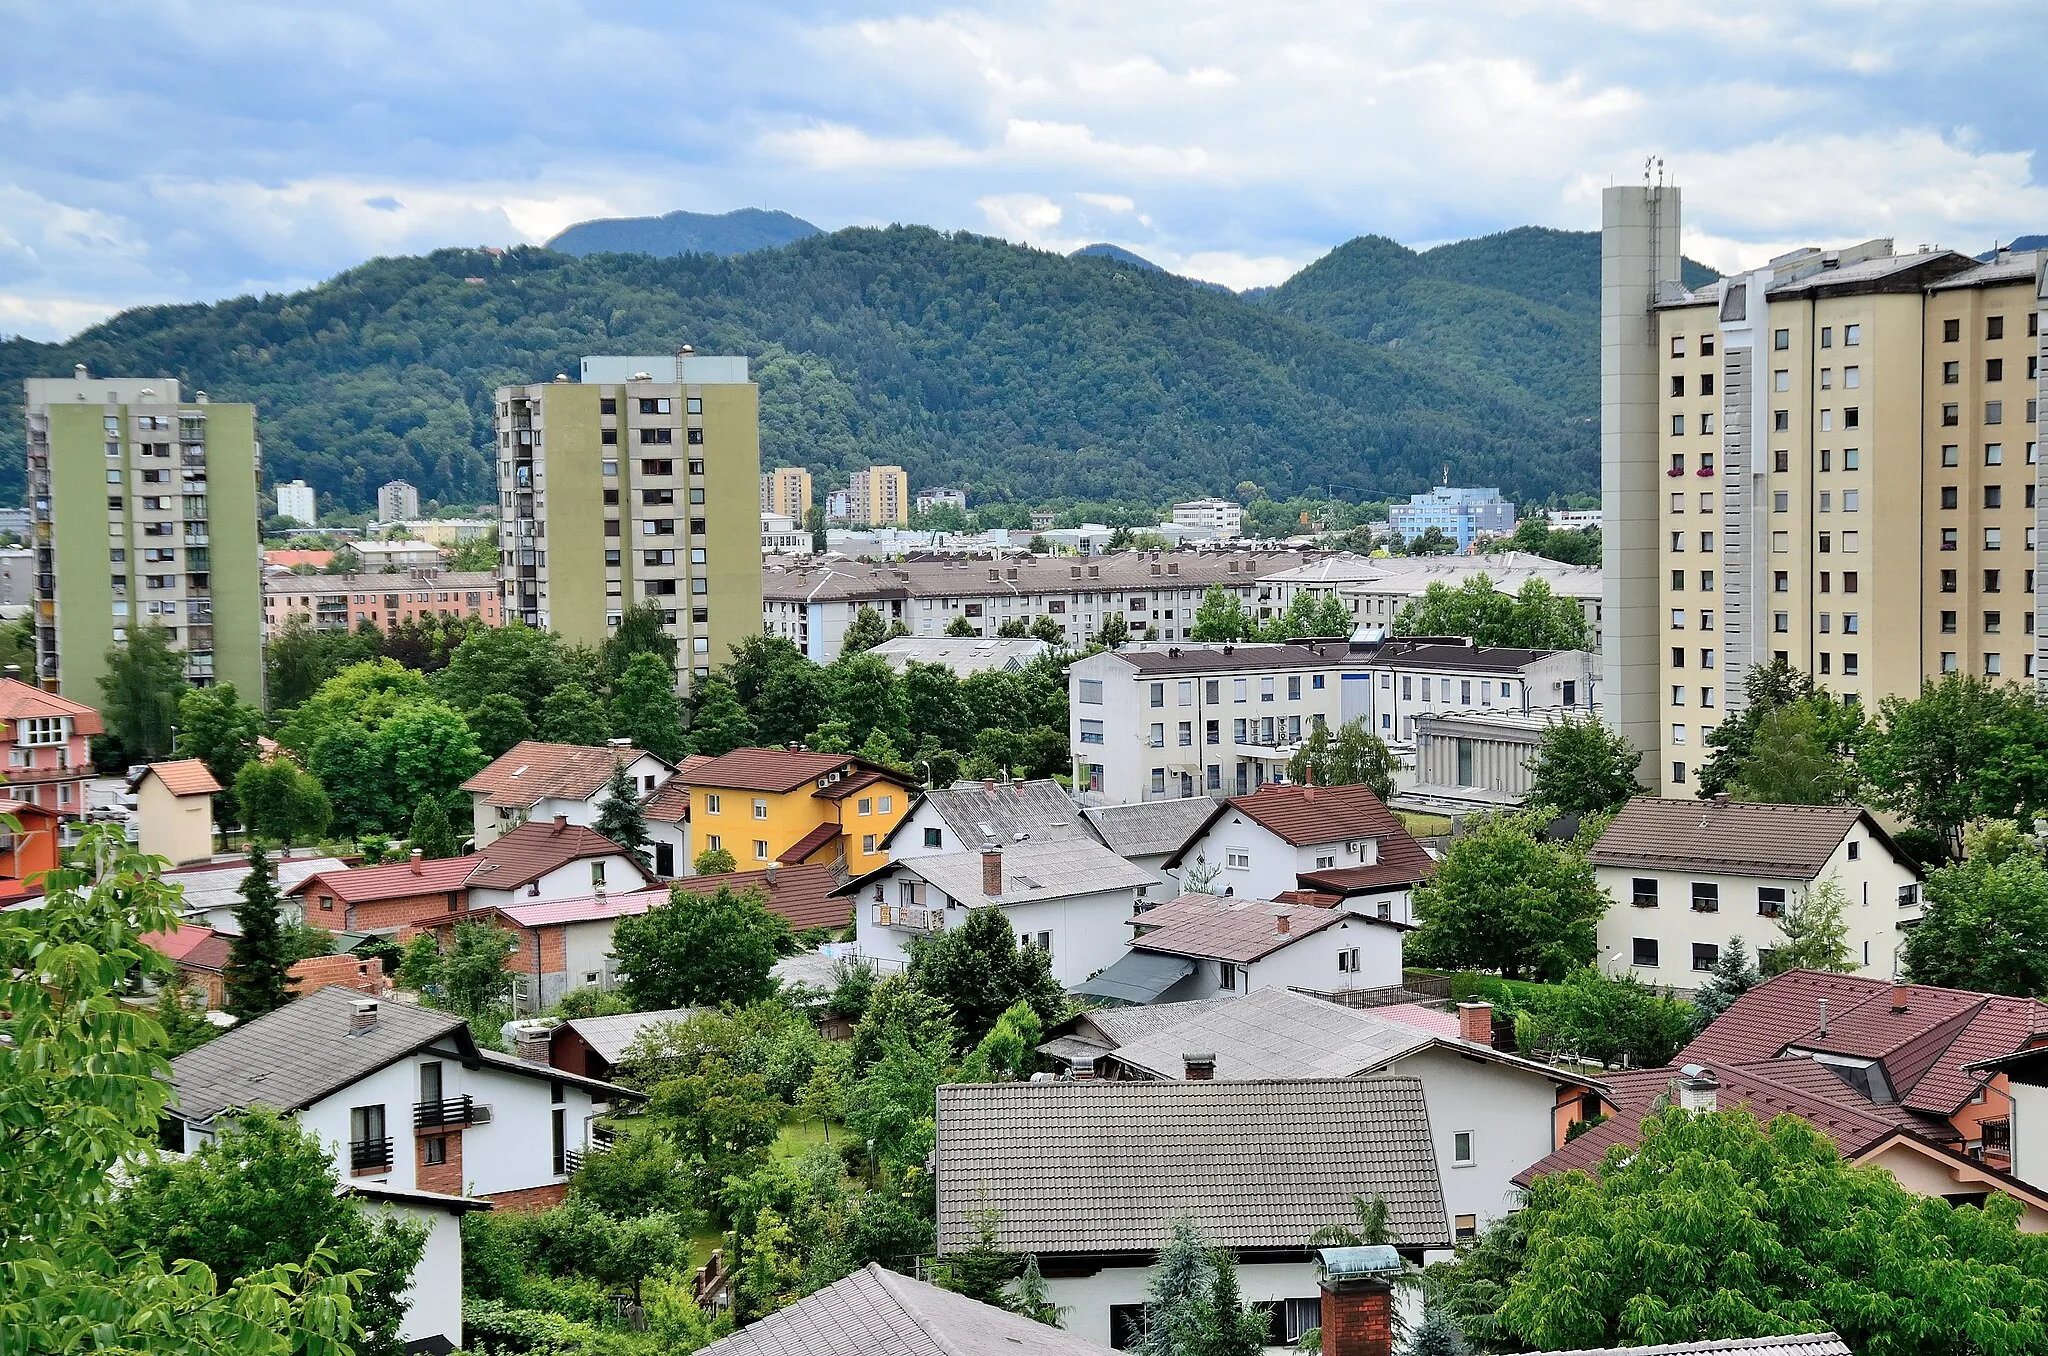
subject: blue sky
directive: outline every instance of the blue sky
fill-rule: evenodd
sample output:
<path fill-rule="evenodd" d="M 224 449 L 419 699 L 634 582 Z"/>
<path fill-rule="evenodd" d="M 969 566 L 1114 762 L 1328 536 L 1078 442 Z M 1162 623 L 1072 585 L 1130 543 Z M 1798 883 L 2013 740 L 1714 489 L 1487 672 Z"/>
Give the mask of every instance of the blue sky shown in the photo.
<path fill-rule="evenodd" d="M 1687 251 L 1724 268 L 1754 263 L 1787 246 L 1880 236 L 1980 250 L 2017 233 L 2048 231 L 2037 70 L 2048 45 L 2048 7 L 2037 4 L 1785 3 L 1570 0 L 1128 2 L 979 4 L 599 3 L 595 0 L 353 0 L 349 4 L 0 0 L 0 332 L 60 338 L 124 306 L 302 287 L 371 256 L 457 244 L 537 242 L 588 216 L 765 206 L 791 211 L 827 228 L 899 221 L 982 231 L 1059 250 L 1110 239 L 1181 271 L 1239 287 L 1276 282 L 1342 241 L 1372 231 L 1421 245 L 1526 224 L 1593 228 L 1602 185 L 1638 178 L 1653 153 L 1685 191 Z"/>

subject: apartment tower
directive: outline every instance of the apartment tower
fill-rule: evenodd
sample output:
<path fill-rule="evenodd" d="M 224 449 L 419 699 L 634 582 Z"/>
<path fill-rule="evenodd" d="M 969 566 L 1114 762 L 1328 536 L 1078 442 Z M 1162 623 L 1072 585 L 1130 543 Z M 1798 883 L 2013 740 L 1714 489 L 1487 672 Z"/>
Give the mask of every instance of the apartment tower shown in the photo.
<path fill-rule="evenodd" d="M 2044 254 L 1997 252 L 1988 261 L 1933 247 L 1902 254 L 1884 238 L 1837 250 L 1806 248 L 1692 291 L 1675 282 L 1676 190 L 1608 189 L 1602 268 L 1637 285 L 1609 291 L 1603 321 L 1603 471 L 1607 545 L 1606 597 L 1610 717 L 1648 753 L 1644 777 L 1666 795 L 1692 795 L 1708 730 L 1743 704 L 1745 681 L 1756 667 L 1781 658 L 1842 698 L 1870 706 L 1950 670 L 2015 681 L 2036 677 L 2037 430 Z M 1639 275 L 1651 216 L 1675 243 L 1647 290 Z"/>
<path fill-rule="evenodd" d="M 729 660 L 732 644 L 761 630 L 758 407 L 746 357 L 696 356 L 687 349 L 675 356 L 587 357 L 579 380 L 499 388 L 496 395 L 505 616 L 557 632 L 574 644 L 603 642 L 629 604 L 658 604 L 682 654 L 681 686 Z"/>
<path fill-rule="evenodd" d="M 791 518 L 798 527 L 804 527 L 813 502 L 812 477 L 806 469 L 798 467 L 778 467 L 760 477 L 761 493 L 760 508 L 763 513 L 777 514 Z"/>
<path fill-rule="evenodd" d="M 203 391 L 184 402 L 175 378 L 92 378 L 81 363 L 70 377 L 26 380 L 27 475 L 36 565 L 37 682 L 89 706 L 100 704 L 106 653 L 140 625 L 159 624 L 185 658 L 187 678 L 198 687 L 231 680 L 249 700 L 263 700 L 258 502 L 260 450 L 253 405 L 210 403 Z"/>
<path fill-rule="evenodd" d="M 848 495 L 848 518 L 853 526 L 906 526 L 909 521 L 912 502 L 905 469 L 895 466 L 873 466 L 851 474 Z"/>

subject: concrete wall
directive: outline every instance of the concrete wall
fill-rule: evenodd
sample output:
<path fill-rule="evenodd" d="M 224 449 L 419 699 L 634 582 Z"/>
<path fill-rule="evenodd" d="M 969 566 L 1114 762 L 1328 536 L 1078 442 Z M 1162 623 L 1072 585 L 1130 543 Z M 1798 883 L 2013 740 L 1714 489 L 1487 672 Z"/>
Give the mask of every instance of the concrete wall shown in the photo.
<path fill-rule="evenodd" d="M 154 774 L 145 776 L 138 789 L 139 848 L 143 853 L 167 858 L 174 867 L 208 859 L 213 855 L 213 829 L 210 795 L 175 797 Z"/>
<path fill-rule="evenodd" d="M 440 1337 L 459 1350 L 463 1344 L 462 1311 L 462 1248 L 459 1216 L 448 1210 L 358 1197 L 356 1202 L 365 1216 L 394 1218 L 427 1226 L 426 1244 L 403 1297 L 406 1308 L 397 1336 L 405 1343 Z"/>

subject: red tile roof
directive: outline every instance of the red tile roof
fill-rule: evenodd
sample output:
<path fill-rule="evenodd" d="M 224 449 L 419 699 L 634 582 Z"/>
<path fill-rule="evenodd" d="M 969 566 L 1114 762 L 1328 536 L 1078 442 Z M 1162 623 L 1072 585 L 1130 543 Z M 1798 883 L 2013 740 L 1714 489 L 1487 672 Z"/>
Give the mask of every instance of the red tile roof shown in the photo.
<path fill-rule="evenodd" d="M 669 823 L 687 822 L 689 818 L 690 786 L 679 773 L 673 776 L 642 802 L 643 817 L 649 821 Z"/>
<path fill-rule="evenodd" d="M 39 717 L 71 717 L 76 733 L 92 735 L 105 733 L 99 713 L 93 708 L 16 679 L 0 678 L 0 721 Z"/>
<path fill-rule="evenodd" d="M 179 924 L 169 932 L 151 932 L 143 934 L 138 940 L 173 961 L 182 961 L 209 939 L 217 935 L 212 928 L 201 925 Z"/>
<path fill-rule="evenodd" d="M 343 903 L 352 905 L 413 896 L 463 890 L 476 863 L 472 856 L 419 861 L 417 875 L 410 860 L 372 866 L 322 872 L 308 877 L 286 891 L 287 896 L 306 894 L 320 887 Z"/>
<path fill-rule="evenodd" d="M 1131 949 L 1188 957 L 1250 963 L 1353 916 L 1329 908 L 1205 894 L 1186 894 L 1135 915 L 1131 921 L 1138 930 Z"/>
<path fill-rule="evenodd" d="M 231 953 L 231 939 L 223 935 L 216 933 L 204 939 L 177 962 L 186 968 L 223 974 Z"/>
<path fill-rule="evenodd" d="M 676 767 L 677 779 L 686 781 L 700 768 L 714 761 L 711 756 L 699 754 L 690 754 L 683 757 Z"/>
<path fill-rule="evenodd" d="M 853 773 L 837 782 L 814 793 L 821 798 L 831 800 L 840 800 L 885 781 L 893 786 L 908 786 L 906 782 L 890 773 L 875 769 L 868 769 Z"/>
<path fill-rule="evenodd" d="M 219 793 L 223 790 L 202 761 L 194 759 L 148 764 L 148 774 L 154 774 L 174 796 L 185 797 Z"/>
<path fill-rule="evenodd" d="M 838 824 L 827 822 L 819 825 L 805 835 L 778 856 L 778 861 L 784 863 L 805 863 L 824 848 L 840 839 L 842 831 Z"/>
<path fill-rule="evenodd" d="M 1367 786 L 1355 785 L 1322 787 L 1316 786 L 1264 784 L 1252 795 L 1232 798 L 1226 803 L 1295 846 L 1365 838 L 1409 837 L 1403 825 Z"/>
<path fill-rule="evenodd" d="M 775 748 L 744 748 L 732 751 L 693 768 L 689 775 L 693 786 L 726 789 L 778 792 L 788 792 L 840 770 L 855 766 L 855 760 L 847 755 L 824 754 Z"/>
<path fill-rule="evenodd" d="M 851 920 L 852 901 L 831 896 L 837 878 L 828 867 L 813 865 L 778 866 L 772 883 L 766 870 L 680 878 L 656 889 L 500 906 L 497 913 L 523 927 L 541 927 L 638 915 L 669 898 L 671 886 L 688 894 L 709 895 L 722 886 L 763 890 L 769 910 L 787 919 L 796 931 L 818 926 L 842 928 Z"/>
<path fill-rule="evenodd" d="M 528 808 L 547 798 L 587 801 L 600 792 L 617 764 L 652 755 L 638 749 L 552 743 L 528 740 L 520 742 L 463 783 L 461 789 L 486 795 L 489 804 L 511 808 Z"/>
<path fill-rule="evenodd" d="M 475 867 L 466 882 L 470 889 L 505 890 L 516 889 L 576 860 L 625 853 L 625 849 L 587 826 L 557 823 L 551 821 L 526 821 L 466 860 Z"/>

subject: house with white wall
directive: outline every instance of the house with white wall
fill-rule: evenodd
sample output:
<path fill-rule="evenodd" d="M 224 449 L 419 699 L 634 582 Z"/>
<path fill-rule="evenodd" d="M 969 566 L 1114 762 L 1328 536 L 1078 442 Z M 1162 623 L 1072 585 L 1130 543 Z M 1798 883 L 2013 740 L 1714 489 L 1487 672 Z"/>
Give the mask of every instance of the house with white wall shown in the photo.
<path fill-rule="evenodd" d="M 1341 895 L 1343 908 L 1403 923 L 1413 922 L 1412 889 L 1435 870 L 1432 858 L 1369 788 L 1359 785 L 1335 786 L 1266 785 L 1252 795 L 1234 797 L 1213 806 L 1205 826 L 1163 864 L 1190 891 L 1273 900 L 1301 888 Z"/>
<path fill-rule="evenodd" d="M 1179 881 L 1166 869 L 1166 862 L 1180 852 L 1205 828 L 1214 809 L 1213 801 L 1205 797 L 1087 806 L 1081 812 L 1085 823 L 1102 845 L 1155 878 L 1159 887 L 1147 892 L 1149 898 L 1166 899 L 1180 891 Z"/>
<path fill-rule="evenodd" d="M 1601 660 L 1593 652 L 1475 645 L 1452 637 L 1390 640 L 1378 647 L 1360 673 L 1361 704 L 1347 687 L 1345 720 L 1363 717 L 1374 734 L 1388 743 L 1412 741 L 1418 718 L 1460 712 L 1554 713 L 1580 719 L 1596 705 Z"/>
<path fill-rule="evenodd" d="M 595 827 L 607 796 L 606 788 L 615 768 L 623 764 L 642 808 L 650 838 L 649 857 L 656 876 L 667 878 L 689 873 L 688 816 L 658 813 L 670 798 L 659 795 L 678 771 L 675 766 L 621 738 L 597 747 L 523 740 L 463 783 L 461 788 L 471 795 L 475 847 L 480 850 L 524 822 L 562 817 L 570 824 Z"/>
<path fill-rule="evenodd" d="M 1402 934 L 1410 929 L 1404 924 L 1322 905 L 1190 893 L 1138 913 L 1131 921 L 1136 933 L 1125 956 L 1074 991 L 1079 995 L 1129 1003 L 1169 1003 L 1249 994 L 1258 989 L 1276 987 L 1329 995 L 1400 987 L 1402 980 Z"/>
<path fill-rule="evenodd" d="M 1904 935 L 1923 916 L 1922 871 L 1861 806 L 1800 806 L 1745 803 L 1720 795 L 1704 801 L 1635 797 L 1622 809 L 1589 853 L 1598 881 L 1611 900 L 1597 930 L 1602 968 L 1653 984 L 1688 990 L 1702 984 L 1730 938 L 1740 937 L 1753 954 L 1762 955 L 1783 943 L 1779 920 L 1802 899 L 1831 880 L 1842 890 L 1851 973 L 1876 980 L 1894 978 Z"/>
<path fill-rule="evenodd" d="M 408 1353 L 444 1353 L 461 1349 L 465 1346 L 462 1316 L 463 1270 L 461 1219 L 464 1214 L 491 1208 L 491 1203 L 482 1198 L 394 1188 L 369 1180 L 343 1183 L 336 1188 L 370 1218 L 389 1217 L 426 1228 L 423 1251 L 402 1298 L 405 1308 L 396 1336 Z"/>
<path fill-rule="evenodd" d="M 990 841 L 1006 847 L 1028 841 L 1038 842 L 1090 838 L 1075 803 L 1058 783 L 1048 778 L 1014 781 L 955 781 L 951 786 L 923 791 L 905 817 L 882 842 L 881 849 L 898 859 L 978 850 Z"/>
<path fill-rule="evenodd" d="M 1053 976 L 1069 988 L 1115 962 L 1126 950 L 1128 927 L 1142 890 L 1154 884 L 1150 876 L 1090 840 L 1037 841 L 895 860 L 849 882 L 837 892 L 855 900 L 858 954 L 891 969 L 907 964 L 915 937 L 963 926 L 971 909 L 999 906 L 1021 942 L 1049 952 Z"/>

